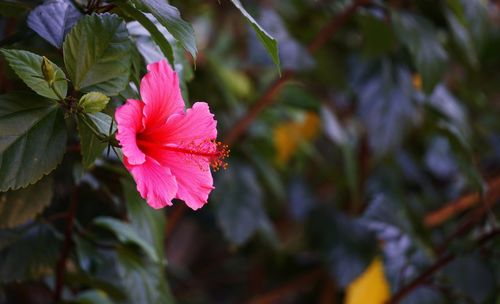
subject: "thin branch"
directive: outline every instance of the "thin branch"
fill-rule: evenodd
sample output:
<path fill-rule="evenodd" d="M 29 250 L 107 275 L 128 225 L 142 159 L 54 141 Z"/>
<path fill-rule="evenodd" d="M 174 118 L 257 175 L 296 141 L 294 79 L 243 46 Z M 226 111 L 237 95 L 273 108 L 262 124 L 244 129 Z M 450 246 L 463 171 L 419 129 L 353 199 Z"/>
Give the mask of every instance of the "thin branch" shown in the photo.
<path fill-rule="evenodd" d="M 439 259 L 412 281 L 408 284 L 403 287 L 389 299 L 386 303 L 391 304 L 399 303 L 403 299 L 412 291 L 419 286 L 423 284 L 430 279 L 432 275 L 447 265 L 456 258 L 456 254 L 447 254 Z M 500 229 L 496 229 L 486 234 L 481 237 L 476 241 L 478 246 L 480 246 L 484 244 L 488 241 L 499 235 L 500 235 Z"/>
<path fill-rule="evenodd" d="M 488 189 L 482 201 L 478 194 L 469 194 L 447 205 L 443 208 L 427 216 L 424 223 L 429 227 L 434 227 L 442 223 L 451 217 L 471 207 L 479 204 L 479 202 L 484 202 L 474 210 L 470 216 L 446 239 L 440 247 L 436 250 L 438 254 L 444 254 L 452 241 L 470 231 L 475 225 L 481 221 L 493 205 L 497 202 L 500 197 L 500 177 L 496 177 L 488 183 Z M 399 290 L 387 303 L 391 304 L 398 303 L 413 290 L 424 283 L 431 278 L 434 273 L 441 269 L 453 260 L 457 256 L 451 253 L 442 256 L 432 265 L 411 282 Z M 496 229 L 479 238 L 477 241 L 478 246 L 479 246 L 500 234 L 500 229 Z"/>
<path fill-rule="evenodd" d="M 460 197 L 460 198 L 445 205 L 444 207 L 430 213 L 425 217 L 424 222 L 427 227 L 432 228 L 436 227 L 442 224 L 447 220 L 464 211 L 477 205 L 481 202 L 481 195 L 478 193 L 473 193 Z M 490 205 L 496 203 L 500 197 L 500 176 L 498 176 L 488 182 L 488 185 L 486 195 L 484 199 L 486 205 Z"/>
<path fill-rule="evenodd" d="M 63 246 L 61 252 L 61 254 L 56 266 L 56 272 L 54 294 L 54 302 L 59 302 L 61 298 L 62 289 L 64 281 L 64 278 L 66 263 L 68 257 L 73 243 L 72 238 L 74 223 L 75 216 L 78 202 L 78 187 L 75 187 L 72 194 L 69 208 L 67 218 L 64 240 Z"/>
<path fill-rule="evenodd" d="M 285 83 L 293 77 L 294 73 L 291 71 L 284 71 L 281 77 L 273 82 L 273 83 L 255 103 L 248 111 L 243 118 L 239 120 L 227 135 L 224 142 L 230 146 L 232 146 L 246 131 L 253 121 L 257 118 L 260 113 L 274 102 L 276 96 L 280 91 Z M 372 0 L 357 0 L 340 14 L 334 18 L 320 30 L 308 47 L 309 52 L 313 54 L 327 42 L 355 13 L 359 7 L 369 4 Z"/>
<path fill-rule="evenodd" d="M 257 117 L 260 113 L 274 102 L 276 96 L 281 90 L 283 86 L 292 76 L 294 72 L 288 71 L 284 71 L 281 77 L 274 82 L 265 92 L 261 97 L 248 111 L 243 118 L 239 120 L 236 124 L 231 130 L 224 141 L 228 146 L 232 146 L 243 133 L 247 130 L 250 125 Z"/>
<path fill-rule="evenodd" d="M 401 289 L 388 300 L 387 304 L 393 304 L 398 303 L 404 298 L 412 291 L 419 286 L 423 284 L 436 272 L 441 269 L 448 264 L 455 258 L 455 254 L 449 254 L 439 259 L 410 283 L 401 288 Z"/>
<path fill-rule="evenodd" d="M 490 211 L 492 206 L 497 203 L 500 197 L 500 187 L 492 187 L 488 189 L 482 201 L 481 199 L 482 204 L 478 206 L 466 220 L 456 229 L 454 233 L 449 236 L 437 250 L 438 254 L 439 253 L 445 252 L 453 240 L 464 235 L 474 227 L 478 223 L 483 219 L 486 214 Z M 492 186 L 492 184 L 489 185 Z"/>
<path fill-rule="evenodd" d="M 319 49 L 353 16 L 359 8 L 368 4 L 372 1 L 370 0 L 358 0 L 348 7 L 339 15 L 331 20 L 327 25 L 323 27 L 310 44 L 309 43 L 308 49 L 311 54 L 313 54 Z"/>

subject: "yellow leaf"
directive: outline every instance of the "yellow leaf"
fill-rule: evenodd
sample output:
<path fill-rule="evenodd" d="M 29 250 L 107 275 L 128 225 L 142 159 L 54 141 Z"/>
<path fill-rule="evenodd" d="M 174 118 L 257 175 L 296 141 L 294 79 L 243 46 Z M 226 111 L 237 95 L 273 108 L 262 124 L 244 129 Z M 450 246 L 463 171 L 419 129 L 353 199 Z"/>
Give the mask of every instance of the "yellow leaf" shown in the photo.
<path fill-rule="evenodd" d="M 376 258 L 363 273 L 359 276 L 347 287 L 346 291 L 345 304 L 383 304 L 390 298 L 390 292 L 389 285 L 385 277 L 382 263 L 380 258 Z"/>
<path fill-rule="evenodd" d="M 312 112 L 307 112 L 300 121 L 287 122 L 277 126 L 273 131 L 273 138 L 274 144 L 277 154 L 276 159 L 279 165 L 283 165 L 287 163 L 296 151 L 301 142 L 312 140 L 316 135 L 319 129 L 320 121 L 318 115 Z"/>

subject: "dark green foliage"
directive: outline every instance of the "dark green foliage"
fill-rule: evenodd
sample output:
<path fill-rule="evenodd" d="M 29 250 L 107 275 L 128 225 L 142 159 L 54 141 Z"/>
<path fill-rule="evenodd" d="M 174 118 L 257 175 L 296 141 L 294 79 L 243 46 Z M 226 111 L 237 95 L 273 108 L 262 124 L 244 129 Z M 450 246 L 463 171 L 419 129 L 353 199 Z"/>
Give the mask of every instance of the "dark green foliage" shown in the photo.
<path fill-rule="evenodd" d="M 59 255 L 60 244 L 60 240 L 57 235 L 49 225 L 41 223 L 36 223 L 9 230 L 1 230 L 2 241 L 0 243 L 0 280 L 2 283 L 19 281 L 26 281 L 40 278 L 53 272 L 53 268 Z"/>
<path fill-rule="evenodd" d="M 250 24 L 254 30 L 257 35 L 258 39 L 260 40 L 267 51 L 271 56 L 274 63 L 279 71 L 280 65 L 280 61 L 278 49 L 278 45 L 277 41 L 266 32 L 257 22 L 245 9 L 239 0 L 230 0 L 236 7 L 240 11 Z"/>
<path fill-rule="evenodd" d="M 22 225 L 36 217 L 40 213 L 52 202 L 53 194 L 53 182 L 52 177 L 48 176 L 36 183 L 25 188 L 0 193 L 0 228 L 13 228 Z"/>
<path fill-rule="evenodd" d="M 180 13 L 177 8 L 166 3 L 160 0 L 133 0 L 134 3 L 140 8 L 144 9 L 155 17 L 169 32 L 191 55 L 195 60 L 197 52 L 196 44 L 193 27 L 181 18 Z M 154 36 L 159 35 L 153 31 Z"/>
<path fill-rule="evenodd" d="M 66 144 L 67 133 L 62 111 L 55 103 L 30 93 L 10 93 L 0 96 L 0 127 L 2 131 L 0 135 L 0 190 L 4 191 L 24 187 L 37 181 L 50 172 L 61 162 Z"/>
<path fill-rule="evenodd" d="M 92 167 L 95 161 L 109 145 L 109 144 L 105 142 L 105 138 L 115 131 L 110 129 L 112 121 L 112 118 L 108 115 L 98 112 L 99 113 L 87 114 L 89 115 L 81 114 L 77 120 L 77 124 L 80 137 L 82 158 L 82 163 L 84 167 L 88 168 Z M 98 132 L 99 136 L 92 131 L 94 130 Z"/>
<path fill-rule="evenodd" d="M 470 0 L 374 1 L 356 0 L 334 1 L 55 0 L 39 1 L 0 0 L 0 303 L 128 303 L 132 304 L 197 303 L 344 303 L 374 261 L 380 261 L 384 269 L 370 286 L 388 286 L 385 298 L 393 303 L 498 303 L 500 287 L 499 237 L 500 167 L 500 20 L 495 1 Z M 214 189 L 204 207 L 194 212 L 178 199 L 162 210 L 152 209 L 141 197 L 124 163 L 114 118 L 116 109 L 128 99 L 140 99 L 141 80 L 149 64 L 164 58 L 176 70 L 186 107 L 199 100 L 207 102 L 217 121 L 218 141 L 231 141 L 228 168 L 213 173 Z M 358 292 L 369 298 L 383 290 Z"/>
<path fill-rule="evenodd" d="M 215 213 L 221 228 L 225 236 L 235 244 L 240 245 L 246 242 L 259 228 L 263 227 L 268 220 L 262 205 L 263 195 L 256 179 L 255 173 L 252 168 L 235 163 L 227 170 L 219 173 L 220 178 L 217 181 L 218 187 L 214 194 L 214 198 L 217 202 Z"/>
<path fill-rule="evenodd" d="M 125 88 L 129 78 L 130 68 L 130 49 L 131 47 L 125 24 L 122 19 L 114 15 L 106 14 L 83 17 L 70 32 L 65 40 L 63 48 L 65 64 L 70 78 L 76 90 L 81 90 L 84 92 L 97 91 L 110 96 L 116 95 Z"/>
<path fill-rule="evenodd" d="M 50 88 L 45 79 L 41 68 L 42 64 L 42 56 L 27 51 L 19 50 L 10 50 L 2 49 L 1 52 L 11 67 L 15 72 L 26 84 L 28 86 L 39 95 L 58 100 L 65 97 L 67 93 L 67 83 L 66 78 L 63 72 L 59 67 L 55 66 L 55 75 L 56 81 L 54 85 L 54 91 Z"/>

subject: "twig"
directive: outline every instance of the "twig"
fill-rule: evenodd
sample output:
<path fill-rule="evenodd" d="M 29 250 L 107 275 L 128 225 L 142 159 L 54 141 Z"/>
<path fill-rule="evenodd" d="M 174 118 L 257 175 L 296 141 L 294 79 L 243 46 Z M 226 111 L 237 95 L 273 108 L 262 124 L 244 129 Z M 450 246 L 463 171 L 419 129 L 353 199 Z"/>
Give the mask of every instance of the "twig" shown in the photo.
<path fill-rule="evenodd" d="M 313 54 L 327 42 L 329 38 L 335 34 L 354 14 L 359 8 L 368 4 L 372 1 L 370 0 L 358 0 L 348 7 L 339 15 L 331 20 L 327 25 L 323 27 L 310 44 L 309 43 L 308 49 L 311 54 Z"/>
<path fill-rule="evenodd" d="M 231 130 L 224 141 L 228 146 L 232 146 L 237 139 L 247 130 L 250 125 L 257 117 L 262 111 L 274 102 L 275 98 L 274 98 L 281 90 L 283 86 L 292 76 L 294 72 L 288 71 L 284 71 L 281 77 L 274 82 L 265 92 L 261 97 L 249 110 L 242 119 L 239 120 L 236 124 Z"/>
<path fill-rule="evenodd" d="M 479 223 L 490 210 L 493 205 L 499 201 L 500 195 L 500 187 L 494 187 L 488 189 L 485 196 L 482 204 L 472 212 L 471 216 L 466 219 L 453 234 L 450 235 L 437 250 L 438 254 L 444 252 L 449 246 L 453 240 L 465 234 L 469 231 L 478 223 Z"/>
<path fill-rule="evenodd" d="M 436 227 L 440 225 L 450 218 L 470 208 L 475 206 L 481 202 L 481 197 L 479 193 L 473 193 L 464 196 L 445 205 L 444 207 L 430 213 L 424 218 L 424 223 L 427 227 L 432 228 Z M 486 206 L 488 209 L 490 205 L 495 204 L 500 196 L 500 176 L 498 176 L 489 181 L 486 194 L 484 200 Z"/>
<path fill-rule="evenodd" d="M 286 81 L 287 81 L 295 74 L 291 71 L 285 71 L 280 78 L 275 81 L 254 104 L 248 111 L 243 118 L 239 120 L 227 135 L 224 141 L 227 145 L 232 146 L 246 131 L 250 125 L 264 109 L 271 105 L 275 100 L 275 96 L 279 93 Z M 327 42 L 329 38 L 335 34 L 354 14 L 358 8 L 371 2 L 371 0 L 357 0 L 350 6 L 332 20 L 320 30 L 308 47 L 309 52 L 313 54 Z"/>
<path fill-rule="evenodd" d="M 439 225 L 451 217 L 471 207 L 483 202 L 484 203 L 474 210 L 470 217 L 451 234 L 436 251 L 439 254 L 443 254 L 454 239 L 463 235 L 472 229 L 478 222 L 482 220 L 484 216 L 493 205 L 497 202 L 500 197 L 500 177 L 496 177 L 488 183 L 488 188 L 483 200 L 478 194 L 469 194 L 447 205 L 441 209 L 428 215 L 425 219 L 425 224 L 429 227 L 434 227 Z M 436 272 L 445 266 L 457 256 L 450 253 L 441 257 L 432 265 L 410 283 L 400 289 L 387 303 L 391 304 L 399 302 L 413 290 L 424 283 Z M 500 229 L 496 229 L 491 232 L 486 234 L 477 240 L 478 246 L 481 245 L 490 239 L 500 234 Z"/>
<path fill-rule="evenodd" d="M 74 224 L 74 220 L 77 207 L 78 199 L 78 187 L 75 187 L 72 194 L 69 208 L 67 218 L 64 240 L 63 246 L 61 252 L 61 254 L 56 266 L 56 272 L 54 294 L 54 302 L 59 302 L 61 298 L 62 289 L 64 280 L 65 269 L 66 265 L 66 261 L 69 255 L 72 245 L 72 237 Z"/>
<path fill-rule="evenodd" d="M 401 289 L 388 300 L 387 304 L 393 304 L 398 303 L 412 291 L 419 286 L 425 283 L 434 273 L 442 268 L 451 262 L 455 258 L 455 254 L 448 254 L 437 261 L 426 270 L 422 273 L 410 283 L 401 288 Z"/>
<path fill-rule="evenodd" d="M 412 291 L 419 286 L 426 282 L 433 274 L 447 265 L 456 258 L 456 254 L 447 254 L 439 259 L 426 270 L 408 284 L 403 287 L 389 299 L 386 303 L 391 304 L 399 303 L 403 299 Z M 500 229 L 496 229 L 484 235 L 477 240 L 477 245 L 480 246 L 497 236 L 500 235 Z"/>

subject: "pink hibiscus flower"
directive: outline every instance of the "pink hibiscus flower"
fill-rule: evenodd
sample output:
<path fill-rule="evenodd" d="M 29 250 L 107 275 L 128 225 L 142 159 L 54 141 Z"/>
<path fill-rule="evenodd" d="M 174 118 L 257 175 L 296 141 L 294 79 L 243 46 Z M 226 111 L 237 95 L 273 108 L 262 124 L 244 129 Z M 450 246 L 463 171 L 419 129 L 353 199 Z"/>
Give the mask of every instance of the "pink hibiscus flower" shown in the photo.
<path fill-rule="evenodd" d="M 172 199 L 177 198 L 182 200 L 191 208 L 195 210 L 203 206 L 207 201 L 208 195 L 214 188 L 210 167 L 217 168 L 224 165 L 222 159 L 228 156 L 227 147 L 215 141 L 217 135 L 216 122 L 206 102 L 196 102 L 191 108 L 184 112 L 184 103 L 180 90 L 178 77 L 166 61 L 162 61 L 148 65 L 148 72 L 143 78 L 140 85 L 141 100 L 128 99 L 126 103 L 117 109 L 115 115 L 118 130 L 116 136 L 122 147 L 124 164 L 136 181 L 137 189 L 150 206 L 154 208 L 161 208 L 167 205 L 172 205 Z"/>

